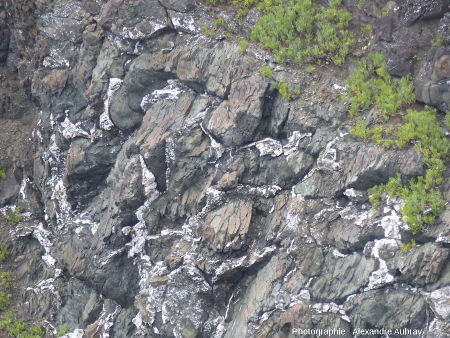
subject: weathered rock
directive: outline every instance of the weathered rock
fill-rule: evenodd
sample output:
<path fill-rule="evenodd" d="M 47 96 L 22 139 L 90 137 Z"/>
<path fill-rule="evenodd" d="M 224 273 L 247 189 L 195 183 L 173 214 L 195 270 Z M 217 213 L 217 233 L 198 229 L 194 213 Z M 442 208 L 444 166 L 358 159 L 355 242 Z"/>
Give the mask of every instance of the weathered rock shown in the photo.
<path fill-rule="evenodd" d="M 223 251 L 236 250 L 242 248 L 251 222 L 252 208 L 251 204 L 239 201 L 229 203 L 225 206 L 206 215 L 205 221 L 202 232 L 204 235 L 204 239 L 209 242 L 210 247 L 216 250 Z"/>
<path fill-rule="evenodd" d="M 409 284 L 421 286 L 435 282 L 439 277 L 443 267 L 447 260 L 449 254 L 449 250 L 444 248 L 440 248 L 431 243 L 428 243 L 412 250 L 405 255 L 406 256 L 400 255 L 397 259 L 396 266 L 401 275 L 399 279 Z"/>
<path fill-rule="evenodd" d="M 427 319 L 426 314 L 423 310 L 425 303 L 424 298 L 419 294 L 413 292 L 400 289 L 389 289 L 373 290 L 351 297 L 344 303 L 344 307 L 355 326 L 362 329 L 373 328 L 380 328 L 391 329 L 402 328 L 417 329 L 421 328 Z"/>

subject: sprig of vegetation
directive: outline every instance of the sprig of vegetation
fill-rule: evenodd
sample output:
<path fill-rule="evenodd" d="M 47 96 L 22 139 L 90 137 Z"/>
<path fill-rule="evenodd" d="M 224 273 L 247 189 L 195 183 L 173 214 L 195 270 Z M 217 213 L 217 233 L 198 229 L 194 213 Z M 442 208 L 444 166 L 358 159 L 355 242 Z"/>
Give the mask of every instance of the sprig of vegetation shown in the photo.
<path fill-rule="evenodd" d="M 62 326 L 58 331 L 56 335 L 57 338 L 58 338 L 70 332 L 71 330 L 72 329 L 68 326 Z"/>
<path fill-rule="evenodd" d="M 13 337 L 24 338 L 41 338 L 45 337 L 46 333 L 47 332 L 38 326 L 29 326 L 23 322 L 15 320 L 12 311 L 8 310 L 4 313 L 3 320 L 0 321 L 0 329 L 4 330 Z"/>
<path fill-rule="evenodd" d="M 288 101 L 292 99 L 292 95 L 291 90 L 287 82 L 276 82 L 275 81 L 274 86 L 283 97 Z"/>
<path fill-rule="evenodd" d="M 344 9 L 339 8 L 342 0 L 330 0 L 328 9 L 311 0 L 262 0 L 258 6 L 264 15 L 256 24 L 251 31 L 251 39 L 260 43 L 262 47 L 269 49 L 274 53 L 276 61 L 283 63 L 290 60 L 298 64 L 306 62 L 319 62 L 327 59 L 337 65 L 342 65 L 354 41 L 353 37 L 348 29 L 349 23 L 352 18 L 351 13 Z"/>
<path fill-rule="evenodd" d="M 269 66 L 265 66 L 260 69 L 260 74 L 267 78 L 272 79 L 273 77 L 273 73 L 270 67 Z"/>
<path fill-rule="evenodd" d="M 2 261 L 6 258 L 9 253 L 6 247 L 3 243 L 0 243 L 0 261 Z"/>
<path fill-rule="evenodd" d="M 401 248 L 400 251 L 401 254 L 405 254 L 411 250 L 412 249 L 416 247 L 416 241 L 413 239 L 411 239 L 409 243 L 403 243 Z"/>
<path fill-rule="evenodd" d="M 16 211 L 11 211 L 7 213 L 7 219 L 6 217 L 7 222 L 14 226 L 18 224 L 18 223 L 22 221 L 22 216 L 21 216 L 16 213 Z"/>
<path fill-rule="evenodd" d="M 362 61 L 359 65 L 357 71 L 351 74 L 345 84 L 348 91 L 343 96 L 343 101 L 350 104 L 349 112 L 351 116 L 357 116 L 364 110 L 374 107 L 380 112 L 380 118 L 386 121 L 392 116 L 396 114 L 400 108 L 415 101 L 414 88 L 410 77 L 405 77 L 398 81 L 392 78 L 388 71 L 386 63 L 382 54 L 377 53 L 375 54 L 369 54 L 369 61 Z"/>
<path fill-rule="evenodd" d="M 244 38 L 240 38 L 239 41 L 239 53 L 243 55 L 244 53 L 245 55 L 248 46 L 248 42 Z"/>
<path fill-rule="evenodd" d="M 6 168 L 2 167 L 0 167 L 0 179 L 4 180 L 8 179 L 7 178 Z"/>

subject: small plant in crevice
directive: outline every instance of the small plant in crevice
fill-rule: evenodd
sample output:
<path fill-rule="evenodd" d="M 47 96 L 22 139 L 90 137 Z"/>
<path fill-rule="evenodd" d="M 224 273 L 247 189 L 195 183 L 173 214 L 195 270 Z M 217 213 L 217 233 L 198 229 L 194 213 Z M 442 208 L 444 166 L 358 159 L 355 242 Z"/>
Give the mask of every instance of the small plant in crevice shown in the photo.
<path fill-rule="evenodd" d="M 265 77 L 269 79 L 272 79 L 273 77 L 272 69 L 268 66 L 265 66 L 260 69 L 260 74 Z"/>
<path fill-rule="evenodd" d="M 243 39 L 245 38 L 240 38 L 239 41 L 239 53 L 243 55 L 244 54 L 245 54 L 247 50 L 248 44 L 247 40 Z"/>
<path fill-rule="evenodd" d="M 7 175 L 6 168 L 2 167 L 0 167 L 0 178 L 1 180 L 5 180 L 7 179 Z"/>
<path fill-rule="evenodd" d="M 287 82 L 276 82 L 275 81 L 274 86 L 278 91 L 282 97 L 289 101 L 290 100 L 292 99 L 292 95 L 291 90 Z"/>
<path fill-rule="evenodd" d="M 6 247 L 3 243 L 0 243 L 0 261 L 2 261 L 6 259 L 9 253 L 7 248 Z"/>
<path fill-rule="evenodd" d="M 431 44 L 432 46 L 433 47 L 441 47 L 443 44 L 444 40 L 442 36 L 438 35 L 432 40 Z"/>
<path fill-rule="evenodd" d="M 406 243 L 403 243 L 401 248 L 400 251 L 401 254 L 405 254 L 409 252 L 411 250 L 417 246 L 416 243 L 417 242 L 413 239 L 411 239 L 410 242 Z"/>
<path fill-rule="evenodd" d="M 56 335 L 57 338 L 62 337 L 62 336 L 71 332 L 71 328 L 68 326 L 62 326 L 58 331 Z"/>
<path fill-rule="evenodd" d="M 22 216 L 16 213 L 18 212 L 15 211 L 11 211 L 7 213 L 6 218 L 7 222 L 14 226 L 18 224 L 18 223 L 22 221 Z"/>

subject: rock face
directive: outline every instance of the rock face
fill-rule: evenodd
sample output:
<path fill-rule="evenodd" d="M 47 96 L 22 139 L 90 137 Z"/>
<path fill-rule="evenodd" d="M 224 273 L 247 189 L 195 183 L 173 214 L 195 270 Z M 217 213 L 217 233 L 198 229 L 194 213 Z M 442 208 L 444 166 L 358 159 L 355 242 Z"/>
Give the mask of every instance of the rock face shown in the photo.
<path fill-rule="evenodd" d="M 328 65 L 318 68 L 315 76 L 288 65 L 274 67 L 274 79 L 301 83 L 303 92 L 288 102 L 259 71 L 267 63 L 274 66 L 273 60 L 254 45 L 242 55 L 235 40 L 210 40 L 201 35 L 202 27 L 217 20 L 201 2 L 190 0 L 93 0 L 19 1 L 5 0 L 0 7 L 0 75 L 9 81 L 0 84 L 0 165 L 7 167 L 8 180 L 0 180 L 0 212 L 4 215 L 16 205 L 23 207 L 23 221 L 14 228 L 0 222 L 13 259 L 8 261 L 17 286 L 16 305 L 14 311 L 19 319 L 44 325 L 47 330 L 67 325 L 73 330 L 67 337 L 296 337 L 300 329 L 342 329 L 342 337 L 353 337 L 353 329 L 417 329 L 428 337 L 450 337 L 449 210 L 445 211 L 435 226 L 417 239 L 417 247 L 402 255 L 399 249 L 411 237 L 400 213 L 401 200 L 388 199 L 381 210 L 371 210 L 366 190 L 399 174 L 405 182 L 424 173 L 423 157 L 415 149 L 387 150 L 351 136 L 345 106 L 339 99 L 343 82 L 356 58 L 339 69 Z M 413 75 L 418 101 L 448 112 L 450 105 L 449 1 L 376 1 L 357 7 L 355 1 L 344 1 L 358 24 L 370 22 L 375 27 L 372 41 L 384 51 L 393 75 Z M 444 45 L 431 47 L 430 41 L 440 31 Z M 220 9 L 217 15 L 230 16 L 228 9 Z M 249 29 L 242 23 L 237 29 Z"/>

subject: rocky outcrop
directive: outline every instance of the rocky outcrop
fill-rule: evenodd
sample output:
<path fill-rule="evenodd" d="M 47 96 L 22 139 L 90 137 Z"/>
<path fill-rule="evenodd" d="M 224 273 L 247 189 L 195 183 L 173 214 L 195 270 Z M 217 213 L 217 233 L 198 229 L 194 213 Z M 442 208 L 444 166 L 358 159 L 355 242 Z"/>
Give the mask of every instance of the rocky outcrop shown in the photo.
<path fill-rule="evenodd" d="M 251 44 L 244 54 L 235 39 L 208 39 L 201 35 L 203 25 L 214 26 L 217 19 L 203 3 L 189 0 L 87 1 L 66 0 L 29 2 L 6 0 L 0 11 L 0 61 L 9 82 L 0 86 L 3 95 L 0 104 L 0 165 L 8 165 L 7 180 L 0 180 L 0 212 L 5 215 L 19 204 L 23 220 L 15 227 L 0 226 L 14 259 L 8 261 L 19 290 L 13 304 L 29 304 L 13 308 L 18 318 L 43 325 L 47 330 L 66 325 L 73 331 L 66 337 L 293 337 L 302 329 L 340 328 L 343 337 L 353 337 L 353 329 L 415 329 L 432 338 L 449 335 L 448 285 L 450 281 L 448 209 L 426 233 L 416 237 L 417 246 L 403 255 L 399 248 L 412 237 L 401 217 L 402 200 L 389 197 L 378 211 L 369 205 L 367 189 L 399 174 L 404 182 L 424 174 L 424 159 L 415 149 L 391 150 L 351 137 L 346 105 L 340 101 L 344 80 L 365 48 L 356 51 L 341 69 L 324 63 L 312 75 L 297 66 L 276 64 L 270 55 Z M 383 49 L 393 75 L 413 75 L 418 100 L 445 111 L 449 105 L 448 5 L 446 1 L 376 1 L 357 6 L 357 1 L 343 1 L 353 13 L 356 27 L 370 22 L 375 29 L 368 49 Z M 273 81 L 303 86 L 301 91 L 288 101 L 275 89 Z M 237 32 L 246 33 L 249 24 L 232 21 L 229 7 L 216 10 Z M 259 69 L 266 64 L 273 68 L 273 80 L 261 75 Z M 430 40 L 438 31 L 443 37 L 442 46 L 431 47 Z"/>

